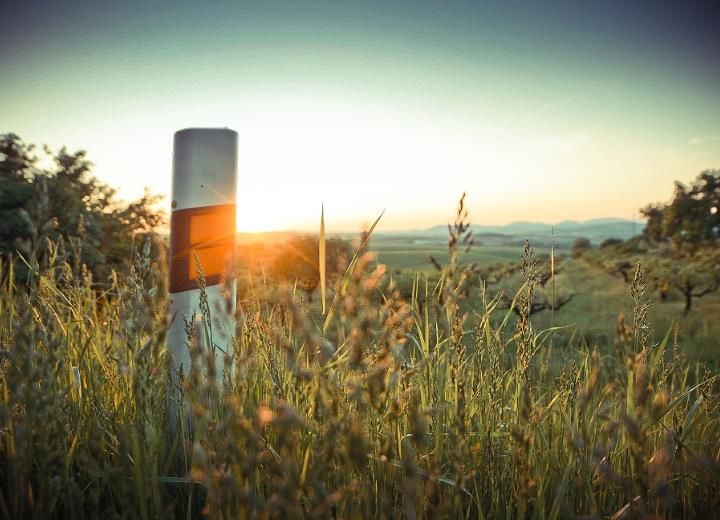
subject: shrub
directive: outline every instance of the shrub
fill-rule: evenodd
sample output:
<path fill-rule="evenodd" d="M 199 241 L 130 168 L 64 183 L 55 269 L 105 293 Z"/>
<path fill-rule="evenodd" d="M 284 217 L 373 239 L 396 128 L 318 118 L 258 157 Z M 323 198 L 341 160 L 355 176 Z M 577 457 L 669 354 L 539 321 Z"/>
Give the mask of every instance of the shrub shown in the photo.
<path fill-rule="evenodd" d="M 571 256 L 574 258 L 578 258 L 588 251 L 592 250 L 592 245 L 589 239 L 584 237 L 577 237 L 573 242 L 571 246 Z"/>

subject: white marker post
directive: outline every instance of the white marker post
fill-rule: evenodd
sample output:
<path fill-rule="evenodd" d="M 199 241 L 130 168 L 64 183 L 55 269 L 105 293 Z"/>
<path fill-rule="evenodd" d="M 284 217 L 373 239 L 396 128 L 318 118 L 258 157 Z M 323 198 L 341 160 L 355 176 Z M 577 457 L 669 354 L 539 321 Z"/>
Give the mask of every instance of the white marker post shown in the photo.
<path fill-rule="evenodd" d="M 171 372 L 173 384 L 177 384 L 180 372 L 187 376 L 191 362 L 184 322 L 184 318 L 191 322 L 200 316 L 200 293 L 195 258 L 195 253 L 199 257 L 206 282 L 206 292 L 211 316 L 212 346 L 201 333 L 199 340 L 203 350 L 210 348 L 219 349 L 216 353 L 216 365 L 218 378 L 222 377 L 223 351 L 231 353 L 233 337 L 235 332 L 235 296 L 234 263 L 236 228 L 236 192 L 238 137 L 236 132 L 228 129 L 202 128 L 191 128 L 177 131 L 174 136 L 170 251 L 169 296 L 172 321 L 167 336 L 168 349 L 171 356 Z M 231 293 L 224 298 L 223 287 L 229 287 Z"/>

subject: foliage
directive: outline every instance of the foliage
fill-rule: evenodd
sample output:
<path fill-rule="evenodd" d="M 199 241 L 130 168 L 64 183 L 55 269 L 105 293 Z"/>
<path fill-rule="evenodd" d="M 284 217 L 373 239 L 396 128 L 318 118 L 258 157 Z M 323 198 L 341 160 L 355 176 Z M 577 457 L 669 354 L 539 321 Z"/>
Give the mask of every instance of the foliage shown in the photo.
<path fill-rule="evenodd" d="M 83 151 L 69 153 L 64 147 L 54 155 L 46 148 L 46 154 L 51 156 L 53 167 L 46 169 L 39 168 L 34 146 L 25 144 L 16 134 L 0 134 L 0 255 L 6 259 L 22 254 L 27 261 L 29 256 L 45 250 L 42 244 L 47 239 L 57 243 L 57 253 L 69 261 L 76 271 L 83 265 L 87 266 L 98 281 L 106 281 L 112 270 L 128 271 L 128 254 L 136 240 L 162 222 L 162 218 L 153 207 L 159 198 L 146 193 L 139 201 L 124 205 L 114 199 L 115 191 L 97 180 L 91 173 L 91 165 Z M 19 262 L 17 276 L 25 278 L 27 267 L 24 262 Z"/>
<path fill-rule="evenodd" d="M 604 243 L 595 254 L 584 257 L 589 263 L 612 275 L 621 277 L 625 282 L 629 281 L 633 268 L 639 261 L 643 264 L 662 302 L 668 301 L 671 292 L 681 293 L 684 303 L 683 314 L 687 315 L 692 309 L 695 300 L 720 289 L 720 257 L 717 246 L 720 229 L 720 170 L 705 170 L 690 187 L 676 181 L 674 198 L 670 203 L 648 205 L 641 211 L 648 219 L 642 240 L 634 239 L 623 242 Z"/>
<path fill-rule="evenodd" d="M 295 285 L 306 293 L 308 301 L 312 302 L 312 297 L 320 282 L 320 274 L 318 261 L 319 241 L 318 236 L 308 235 L 299 235 L 289 239 L 281 246 L 270 267 L 270 272 L 275 280 L 288 282 Z M 329 238 L 325 240 L 326 254 L 326 271 L 329 281 L 333 280 L 340 274 L 344 272 L 352 255 L 352 244 L 340 238 Z"/>
<path fill-rule="evenodd" d="M 482 291 L 485 295 L 498 300 L 498 308 L 509 309 L 519 316 L 524 312 L 531 316 L 546 310 L 554 311 L 559 310 L 572 301 L 574 294 L 565 292 L 556 294 L 553 283 L 549 289 L 548 285 L 563 269 L 564 259 L 553 254 L 536 257 L 527 240 L 524 247 L 522 263 L 493 264 L 478 271 Z M 518 280 L 521 285 L 526 284 L 526 277 L 531 277 L 534 288 L 532 300 L 526 303 L 526 307 L 522 310 L 514 296 L 519 289 L 517 283 L 512 291 L 492 288 L 505 281 L 516 277 L 517 273 L 522 273 L 524 268 L 527 272 Z"/>
<path fill-rule="evenodd" d="M 592 266 L 597 268 L 613 276 L 620 277 L 626 284 L 631 282 L 635 266 L 645 257 L 627 252 L 624 248 L 625 244 L 621 243 L 608 245 L 599 248 L 591 254 L 585 255 L 582 259 Z"/>
<path fill-rule="evenodd" d="M 615 247 L 622 245 L 624 241 L 622 239 L 614 238 L 607 238 L 600 244 L 599 248 L 602 249 L 610 248 Z"/>
<path fill-rule="evenodd" d="M 650 259 L 648 265 L 649 276 L 654 280 L 663 300 L 668 290 L 675 289 L 683 295 L 685 304 L 684 309 L 684 315 L 688 314 L 692 308 L 694 299 L 702 297 L 720 289 L 720 251 L 714 248 L 706 249 L 696 250 L 692 256 L 681 259 L 664 256 L 657 256 Z"/>
<path fill-rule="evenodd" d="M 25 238 L 30 236 L 31 226 L 27 213 L 22 210 L 29 207 L 33 201 L 34 190 L 32 184 L 29 182 L 33 175 L 33 166 L 37 159 L 32 153 L 34 146 L 26 145 L 14 134 L 0 136 L 0 191 L 0 252 L 10 251 L 15 247 L 16 238 Z"/>
<path fill-rule="evenodd" d="M 648 219 L 643 235 L 652 242 L 670 241 L 675 250 L 692 252 L 695 248 L 708 246 L 716 243 L 720 235 L 720 170 L 706 170 L 699 174 L 695 181 L 689 187 L 676 181 L 673 199 L 667 204 L 650 204 L 640 211 Z"/>
<path fill-rule="evenodd" d="M 619 277 L 627 283 L 631 280 L 634 266 L 641 262 L 662 302 L 670 301 L 670 292 L 680 293 L 684 302 L 683 314 L 686 315 L 692 310 L 695 300 L 720 289 L 720 254 L 716 248 L 695 249 L 691 255 L 674 255 L 671 250 L 659 248 L 648 252 L 629 255 L 623 252 L 622 247 L 618 248 L 613 247 L 605 250 L 598 250 L 595 254 L 584 257 L 585 261 L 611 275 Z"/>
<path fill-rule="evenodd" d="M 589 239 L 584 237 L 579 237 L 574 240 L 571 246 L 571 254 L 573 258 L 578 258 L 588 251 L 592 250 L 592 245 Z"/>

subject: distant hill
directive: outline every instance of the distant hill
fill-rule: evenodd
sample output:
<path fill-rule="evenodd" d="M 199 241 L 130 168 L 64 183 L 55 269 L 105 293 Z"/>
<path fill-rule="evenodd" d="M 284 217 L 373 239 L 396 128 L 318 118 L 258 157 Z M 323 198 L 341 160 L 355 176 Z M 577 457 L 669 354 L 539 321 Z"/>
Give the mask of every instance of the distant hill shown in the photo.
<path fill-rule="evenodd" d="M 568 245 L 578 237 L 587 237 L 595 246 L 607 238 L 616 238 L 625 240 L 641 233 L 645 227 L 645 222 L 616 218 L 598 218 L 584 221 L 576 221 L 568 220 L 555 224 L 536 222 L 519 221 L 499 226 L 489 226 L 477 225 L 471 226 L 477 241 L 486 244 L 514 244 L 528 239 L 536 245 L 546 245 L 552 241 L 554 225 L 555 243 L 560 246 Z M 447 226 L 435 226 L 425 230 L 413 231 L 412 235 L 423 235 L 428 237 L 445 236 L 447 232 Z"/>
<path fill-rule="evenodd" d="M 609 238 L 617 238 L 625 240 L 641 233 L 645 227 L 645 222 L 616 218 L 599 218 L 583 221 L 566 220 L 554 225 L 554 244 L 559 247 L 569 247 L 577 237 L 587 237 L 595 246 Z M 472 227 L 477 244 L 492 245 L 520 245 L 528 238 L 534 246 L 549 246 L 553 240 L 553 224 L 539 222 L 517 221 L 506 225 L 496 226 L 473 225 Z M 409 244 L 422 245 L 438 245 L 447 243 L 447 225 L 439 225 L 427 229 L 402 231 L 374 232 L 373 243 L 395 243 L 399 240 Z M 295 235 L 309 232 L 287 230 L 258 233 L 239 232 L 237 237 L 239 245 L 253 246 L 261 243 L 267 246 L 284 241 Z M 350 240 L 358 239 L 359 233 L 332 233 L 327 236 L 335 236 Z"/>

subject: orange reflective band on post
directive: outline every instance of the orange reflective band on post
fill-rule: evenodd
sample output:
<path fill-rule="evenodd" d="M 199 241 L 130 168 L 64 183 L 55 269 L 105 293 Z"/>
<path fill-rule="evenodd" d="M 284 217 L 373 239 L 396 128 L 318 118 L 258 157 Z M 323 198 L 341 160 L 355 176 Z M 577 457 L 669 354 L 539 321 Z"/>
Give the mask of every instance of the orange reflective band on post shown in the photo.
<path fill-rule="evenodd" d="M 198 276 L 193 252 L 198 254 L 207 286 L 219 284 L 234 255 L 236 209 L 234 204 L 229 204 L 176 210 L 172 212 L 171 219 L 170 270 L 169 283 L 170 294 L 199 288 L 197 282 Z"/>

